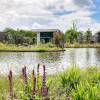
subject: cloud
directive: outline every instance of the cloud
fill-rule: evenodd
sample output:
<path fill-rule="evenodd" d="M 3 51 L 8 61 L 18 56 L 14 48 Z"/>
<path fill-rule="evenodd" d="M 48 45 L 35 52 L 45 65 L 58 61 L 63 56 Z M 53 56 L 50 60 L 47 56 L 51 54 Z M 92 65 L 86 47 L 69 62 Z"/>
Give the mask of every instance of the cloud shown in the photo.
<path fill-rule="evenodd" d="M 73 1 L 77 6 L 84 7 L 88 7 L 93 6 L 93 1 L 91 0 L 73 0 Z"/>
<path fill-rule="evenodd" d="M 97 26 L 98 27 L 97 30 L 99 30 L 99 27 L 100 23 L 98 23 L 91 17 L 94 12 L 93 10 L 92 12 L 90 8 L 94 7 L 94 4 L 92 0 L 0 0 L 0 29 L 2 29 L 6 27 L 23 28 L 27 29 L 38 28 L 58 28 L 64 31 L 70 27 L 72 26 L 73 20 L 77 25 L 77 27 L 81 30 L 83 30 L 89 27 L 90 28 L 95 32 L 96 30 L 96 28 L 93 28 Z"/>

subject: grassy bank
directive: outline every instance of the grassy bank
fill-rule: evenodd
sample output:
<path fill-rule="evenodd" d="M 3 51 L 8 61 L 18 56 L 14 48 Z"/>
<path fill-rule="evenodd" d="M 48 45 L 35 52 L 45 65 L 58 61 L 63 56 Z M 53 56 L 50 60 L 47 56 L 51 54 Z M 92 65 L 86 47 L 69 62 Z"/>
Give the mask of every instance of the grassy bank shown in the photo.
<path fill-rule="evenodd" d="M 67 48 L 100 48 L 100 43 L 88 44 L 81 44 L 77 43 L 71 44 L 66 43 L 65 46 Z"/>
<path fill-rule="evenodd" d="M 11 52 L 11 51 L 15 52 L 13 51 L 18 52 L 22 52 L 20 51 L 25 52 L 35 52 L 33 51 L 37 52 L 35 51 L 40 52 L 41 52 L 44 51 L 42 52 L 48 51 L 46 52 L 55 51 L 61 51 L 65 50 L 59 47 L 56 47 L 56 46 L 50 43 L 46 44 L 31 45 L 26 46 L 20 45 L 10 44 L 6 44 L 0 43 L 0 51 L 4 51 Z M 77 43 L 73 44 L 65 44 L 65 48 L 100 48 L 100 44 L 80 44 Z"/>
<path fill-rule="evenodd" d="M 55 75 L 49 76 L 47 76 L 47 79 L 46 84 L 48 88 L 48 97 L 51 100 L 68 100 L 99 100 L 100 98 L 100 67 L 88 67 L 84 69 L 79 69 L 81 68 L 74 66 L 72 66 L 70 67 L 64 71 L 59 73 Z M 28 80 L 28 86 L 27 99 L 24 98 L 26 98 L 25 91 L 25 87 L 24 85 L 22 76 L 17 76 L 13 77 L 13 84 L 14 94 L 14 98 L 17 98 L 17 100 L 32 100 L 30 99 L 31 97 L 33 84 L 32 75 L 29 75 Z M 9 84 L 8 79 L 9 78 L 0 76 L 0 100 L 6 100 L 5 97 L 6 99 L 9 95 Z M 40 88 L 42 85 L 42 77 L 40 74 L 38 78 L 39 78 L 37 83 L 36 84 L 36 89 L 39 85 Z M 42 98 L 40 92 L 37 90 L 35 94 L 36 98 L 36 100 L 41 100 Z M 45 100 L 49 100 L 49 99 L 43 99 Z"/>
<path fill-rule="evenodd" d="M 6 44 L 0 43 L 0 51 L 58 51 L 63 49 L 55 46 L 52 46 L 54 45 L 47 43 L 49 44 L 45 44 L 33 45 L 26 46 L 18 45 L 10 44 Z"/>

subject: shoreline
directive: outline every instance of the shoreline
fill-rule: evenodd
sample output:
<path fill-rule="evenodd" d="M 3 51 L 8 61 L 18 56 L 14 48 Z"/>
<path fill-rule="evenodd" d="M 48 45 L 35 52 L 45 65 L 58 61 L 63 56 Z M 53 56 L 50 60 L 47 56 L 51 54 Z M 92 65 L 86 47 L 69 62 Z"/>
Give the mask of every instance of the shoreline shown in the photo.
<path fill-rule="evenodd" d="M 100 44 L 71 44 L 73 45 L 69 44 L 67 44 L 66 43 L 65 48 L 100 48 Z"/>
<path fill-rule="evenodd" d="M 65 44 L 64 48 L 60 48 L 60 47 L 53 46 L 50 44 L 46 44 L 34 45 L 24 46 L 20 45 L 20 46 L 12 44 L 6 44 L 0 43 L 0 52 L 61 52 L 66 51 L 67 48 L 100 48 L 100 44 Z"/>
<path fill-rule="evenodd" d="M 93 46 L 89 47 L 84 47 L 86 46 L 81 47 L 77 47 L 71 46 L 73 47 L 64 47 L 67 48 L 100 48 L 100 46 L 98 47 L 91 47 Z"/>
<path fill-rule="evenodd" d="M 66 51 L 67 48 L 69 49 L 70 48 L 76 48 L 74 49 L 83 48 L 100 48 L 100 47 L 83 47 L 85 46 L 81 47 L 77 47 L 71 46 L 72 47 L 66 47 L 62 50 L 0 50 L 0 52 L 62 52 Z"/>
<path fill-rule="evenodd" d="M 0 50 L 0 52 L 62 52 L 66 50 L 64 50 Z"/>

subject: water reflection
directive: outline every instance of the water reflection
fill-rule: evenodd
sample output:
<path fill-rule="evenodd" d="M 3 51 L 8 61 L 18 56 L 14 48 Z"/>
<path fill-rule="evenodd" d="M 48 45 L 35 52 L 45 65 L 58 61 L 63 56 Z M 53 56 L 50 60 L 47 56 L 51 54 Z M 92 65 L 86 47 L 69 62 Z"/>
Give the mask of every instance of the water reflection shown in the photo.
<path fill-rule="evenodd" d="M 100 63 L 100 49 L 95 49 L 96 60 L 97 59 Z"/>
<path fill-rule="evenodd" d="M 71 65 L 75 64 L 80 66 L 81 67 L 85 67 L 91 65 L 95 65 L 100 66 L 100 48 L 97 49 L 93 48 L 75 48 L 77 49 L 71 48 L 67 48 L 65 52 L 53 52 L 37 53 L 32 53 L 28 52 L 24 53 L 3 53 L 5 52 L 0 53 L 0 70 L 1 70 L 0 72 L 1 74 L 6 73 L 8 73 L 8 70 L 11 69 L 12 69 L 15 74 L 20 72 L 22 67 L 23 66 L 25 65 L 29 68 L 27 68 L 29 72 L 30 72 L 34 67 L 36 71 L 36 67 L 38 63 L 43 63 L 47 66 L 46 69 L 47 73 L 50 74 L 55 73 L 59 71 L 63 70 L 70 65 Z"/>

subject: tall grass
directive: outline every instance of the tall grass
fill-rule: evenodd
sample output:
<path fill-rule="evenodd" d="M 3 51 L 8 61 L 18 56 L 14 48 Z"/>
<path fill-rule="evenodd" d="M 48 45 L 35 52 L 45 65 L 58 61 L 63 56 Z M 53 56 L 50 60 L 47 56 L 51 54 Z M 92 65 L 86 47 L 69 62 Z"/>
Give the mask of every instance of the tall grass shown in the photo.
<path fill-rule="evenodd" d="M 80 69 L 79 67 L 74 66 L 69 68 L 63 72 L 59 73 L 57 76 L 53 77 L 53 79 L 50 78 L 49 83 L 50 81 L 50 85 L 48 85 L 50 89 L 49 88 L 49 93 L 50 91 L 54 91 L 56 92 L 54 94 L 52 93 L 51 95 L 57 95 L 55 96 L 60 95 L 60 99 L 64 99 L 67 98 L 65 99 L 78 100 L 99 100 L 100 98 L 100 68 L 94 67 L 88 67 L 84 69 Z M 56 85 L 54 88 L 53 84 L 57 84 Z M 56 91 L 59 91 L 58 94 L 55 94 L 57 93 Z"/>
<path fill-rule="evenodd" d="M 20 45 L 10 44 L 6 44 L 0 43 L 0 50 L 1 50 L 5 51 L 3 50 L 11 51 L 47 51 L 58 50 L 62 50 L 62 48 L 58 47 L 57 47 L 54 45 L 50 43 L 45 44 L 31 45 L 26 46 Z"/>
<path fill-rule="evenodd" d="M 95 43 L 91 44 L 89 43 L 90 44 L 83 43 L 85 44 L 73 43 L 75 44 L 66 43 L 65 46 L 67 48 L 100 48 L 100 43 Z"/>
<path fill-rule="evenodd" d="M 43 75 L 41 75 L 39 71 L 39 66 L 41 65 L 38 65 L 37 70 L 37 76 L 36 74 L 34 70 L 34 68 L 31 74 L 27 74 L 27 70 L 25 66 L 22 70 L 22 75 L 18 76 L 14 76 L 12 71 L 9 71 L 9 73 L 8 77 L 6 77 L 0 76 L 0 100 L 8 100 L 8 98 L 15 100 L 15 99 L 20 100 L 42 100 L 40 99 L 47 100 L 68 100 L 99 100 L 100 98 L 100 67 L 89 67 L 82 69 L 76 66 L 72 66 L 66 69 L 65 71 L 61 72 L 60 72 L 56 75 L 52 75 L 50 76 L 46 75 L 45 67 L 43 64 Z"/>

